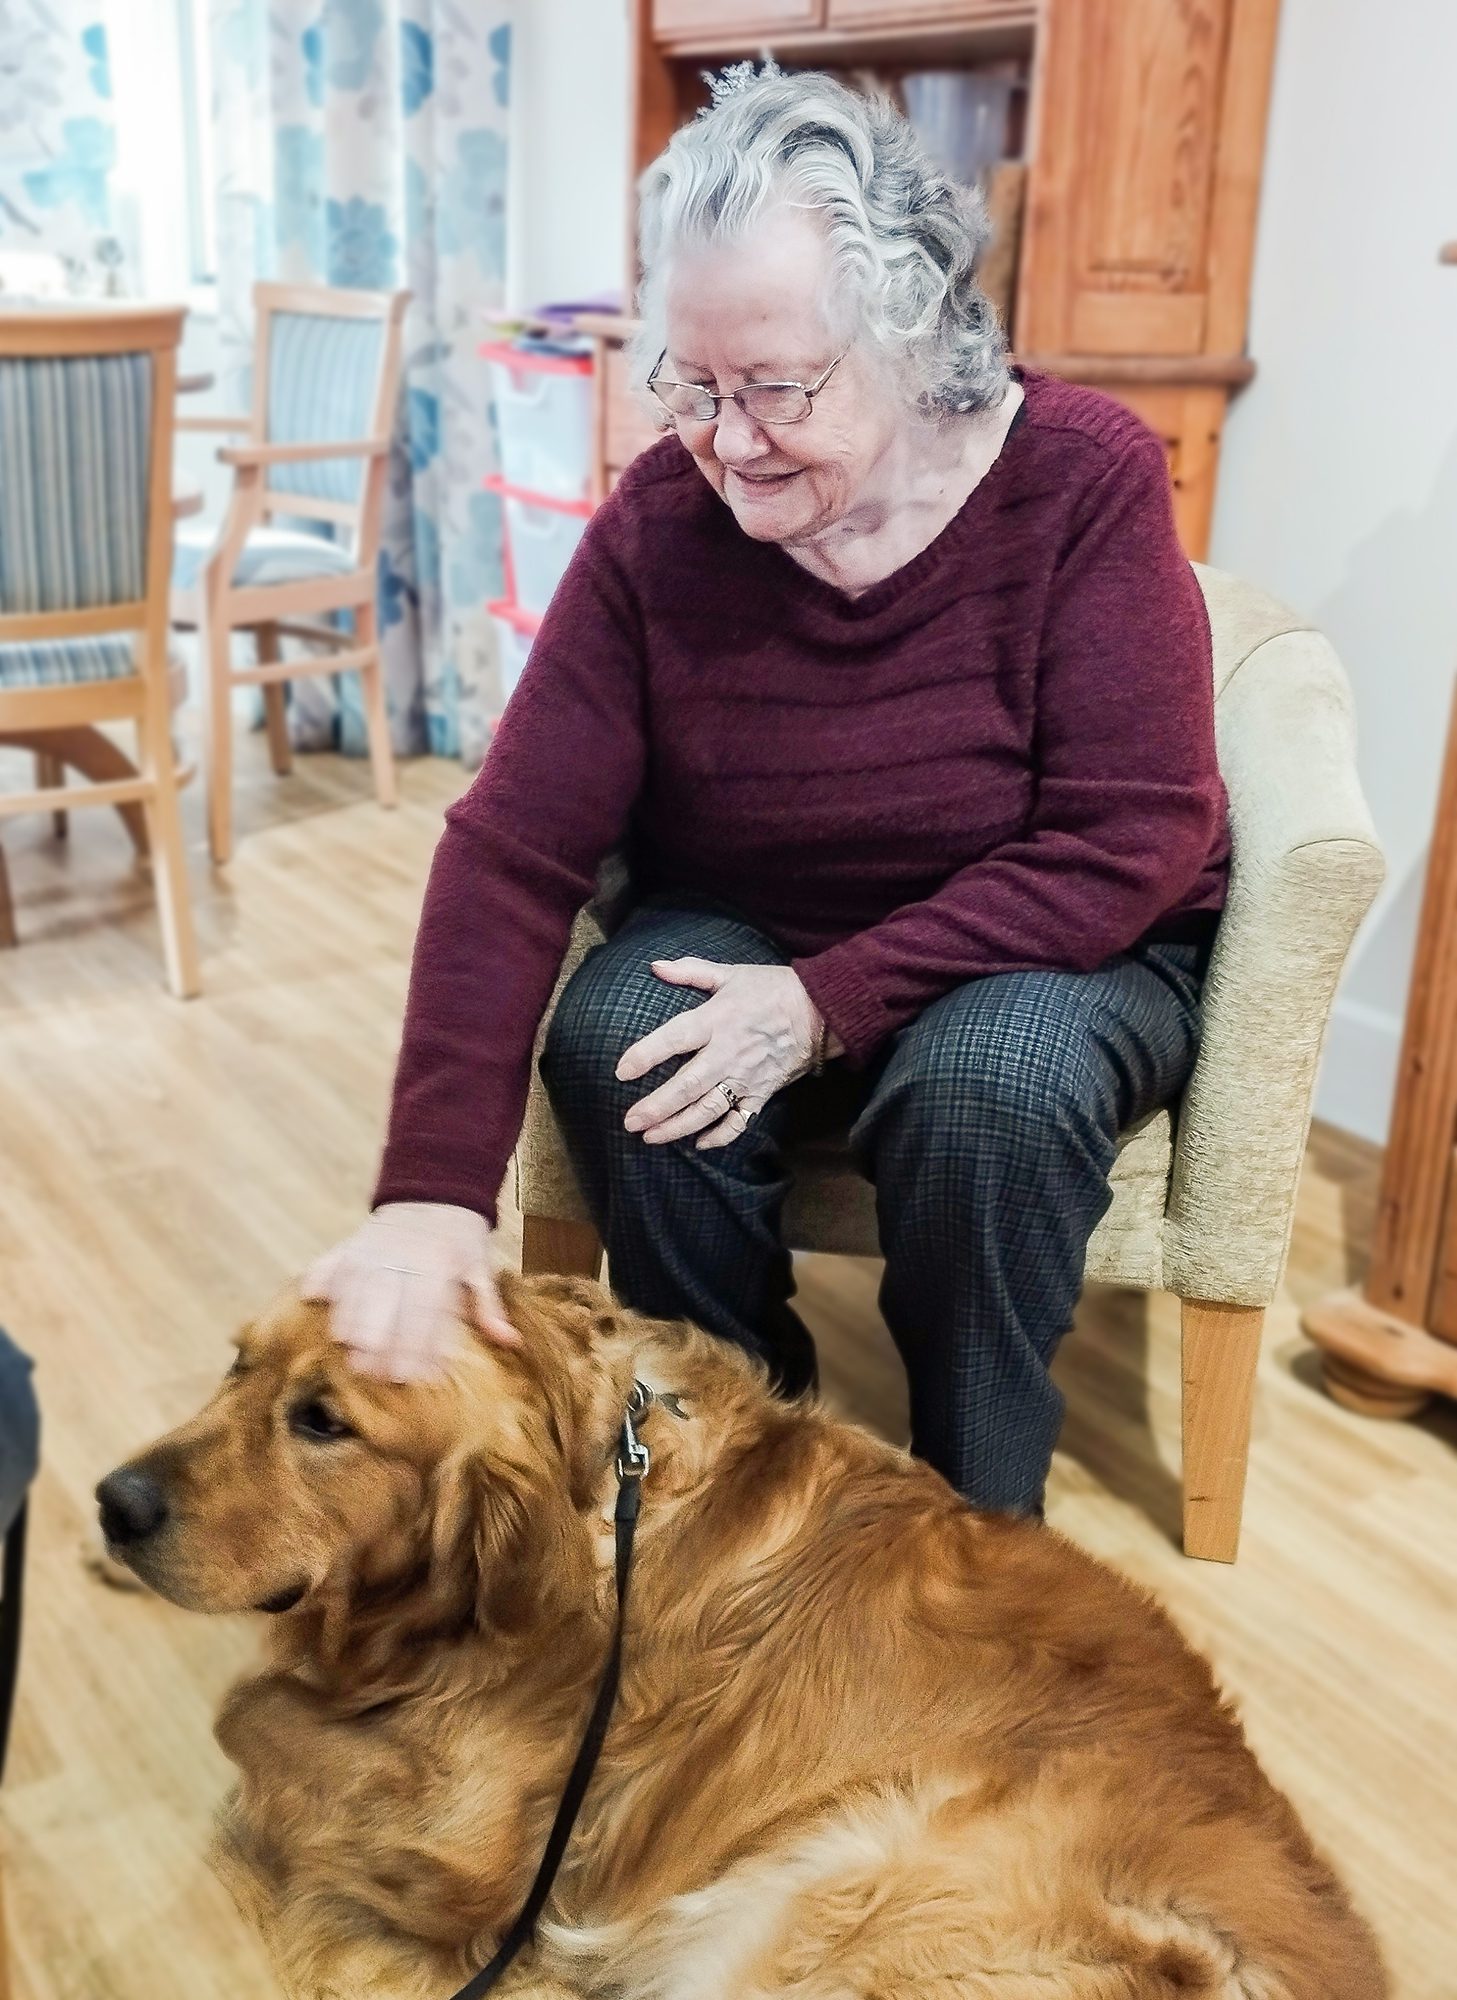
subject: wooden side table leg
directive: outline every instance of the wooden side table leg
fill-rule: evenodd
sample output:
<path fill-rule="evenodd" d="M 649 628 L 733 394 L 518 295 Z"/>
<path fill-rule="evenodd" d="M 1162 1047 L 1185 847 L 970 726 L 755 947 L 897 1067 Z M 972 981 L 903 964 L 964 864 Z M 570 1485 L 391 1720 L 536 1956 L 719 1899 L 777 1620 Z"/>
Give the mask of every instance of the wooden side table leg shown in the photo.
<path fill-rule="evenodd" d="M 1436 1392 L 1457 1398 L 1457 1347 L 1375 1305 L 1362 1293 L 1351 1290 L 1322 1301 L 1303 1315 L 1303 1327 L 1320 1349 L 1325 1385 L 1334 1400 L 1361 1415 L 1391 1419 L 1409 1417 L 1419 1412 Z"/>
<path fill-rule="evenodd" d="M 1334 1402 L 1358 1415 L 1388 1421 L 1403 1420 L 1419 1414 L 1433 1399 L 1426 1390 L 1403 1392 L 1385 1379 L 1341 1360 L 1339 1356 L 1327 1351 L 1321 1354 L 1322 1377 L 1327 1393 Z"/>
<path fill-rule="evenodd" d="M 1457 704 L 1454 700 L 1406 1014 L 1391 1128 L 1386 1150 L 1370 1269 L 1363 1287 L 1327 1298 L 1303 1315 L 1303 1327 L 1322 1352 L 1326 1383 L 1334 1400 L 1362 1414 L 1389 1417 L 1412 1416 L 1434 1392 L 1457 1398 L 1457 1115 Z"/>

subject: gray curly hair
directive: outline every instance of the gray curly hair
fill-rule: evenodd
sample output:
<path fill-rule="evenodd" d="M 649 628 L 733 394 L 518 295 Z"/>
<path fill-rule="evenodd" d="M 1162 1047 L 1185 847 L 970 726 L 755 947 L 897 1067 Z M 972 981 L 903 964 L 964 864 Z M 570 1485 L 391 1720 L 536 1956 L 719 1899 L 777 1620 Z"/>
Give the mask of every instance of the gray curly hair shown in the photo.
<path fill-rule="evenodd" d="M 638 302 L 644 328 L 634 348 L 640 382 L 665 346 L 665 295 L 671 254 L 679 245 L 736 239 L 775 202 L 807 207 L 821 217 L 830 251 L 832 276 L 826 310 L 835 334 L 868 341 L 883 354 L 908 401 L 926 416 L 980 411 L 998 405 L 1009 383 L 1005 337 L 994 309 L 975 280 L 974 266 L 991 233 L 980 194 L 953 183 L 928 160 L 908 122 L 886 98 L 863 97 L 828 76 L 742 63 L 709 80 L 715 101 L 677 133 L 639 181 L 639 241 L 644 274 Z"/>

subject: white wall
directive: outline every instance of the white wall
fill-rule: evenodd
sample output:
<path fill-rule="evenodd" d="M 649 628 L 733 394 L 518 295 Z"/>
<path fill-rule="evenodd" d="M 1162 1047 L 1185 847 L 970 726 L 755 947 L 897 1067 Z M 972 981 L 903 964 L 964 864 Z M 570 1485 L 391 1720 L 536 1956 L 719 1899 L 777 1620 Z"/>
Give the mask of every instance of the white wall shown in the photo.
<path fill-rule="evenodd" d="M 1457 237 L 1457 8 L 1431 0 L 1284 0 L 1254 274 L 1249 350 L 1260 372 L 1232 408 L 1226 433 L 1211 553 L 1214 563 L 1251 578 L 1312 617 L 1333 638 L 1354 683 L 1364 786 L 1389 860 L 1388 883 L 1361 936 L 1338 1002 L 1316 1107 L 1322 1116 L 1374 1139 L 1384 1138 L 1457 651 L 1457 268 L 1436 265 L 1438 244 Z"/>
<path fill-rule="evenodd" d="M 549 300 L 586 299 L 622 289 L 626 259 L 628 15 L 627 0 L 533 0 L 517 9 L 514 28 L 511 182 L 506 299 L 509 309 L 522 312 Z"/>

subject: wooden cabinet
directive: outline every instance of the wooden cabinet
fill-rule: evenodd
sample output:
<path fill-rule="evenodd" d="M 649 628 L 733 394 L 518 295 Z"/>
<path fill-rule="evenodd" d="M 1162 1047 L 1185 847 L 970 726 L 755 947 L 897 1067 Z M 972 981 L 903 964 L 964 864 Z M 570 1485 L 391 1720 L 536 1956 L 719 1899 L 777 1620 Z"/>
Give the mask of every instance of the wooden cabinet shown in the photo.
<path fill-rule="evenodd" d="M 823 22 L 825 0 L 652 0 L 651 25 L 656 38 L 664 40 L 712 35 L 722 31 L 726 39 L 754 33 L 819 26 Z"/>
<path fill-rule="evenodd" d="M 1093 355 L 1199 355 L 1242 343 L 1259 163 L 1276 18 L 1276 0 L 1078 0 L 1050 8 L 1041 51 L 1035 168 L 1026 225 L 1016 325 L 1019 342 L 1047 352 Z M 1211 310 L 1215 285 L 1227 293 L 1223 311 Z"/>
<path fill-rule="evenodd" d="M 1211 526 L 1218 458 L 1229 391 L 1224 385 L 1154 383 L 1094 383 L 1133 409 L 1163 442 L 1172 485 L 1175 520 L 1182 543 L 1191 555 L 1202 556 L 1207 550 Z"/>

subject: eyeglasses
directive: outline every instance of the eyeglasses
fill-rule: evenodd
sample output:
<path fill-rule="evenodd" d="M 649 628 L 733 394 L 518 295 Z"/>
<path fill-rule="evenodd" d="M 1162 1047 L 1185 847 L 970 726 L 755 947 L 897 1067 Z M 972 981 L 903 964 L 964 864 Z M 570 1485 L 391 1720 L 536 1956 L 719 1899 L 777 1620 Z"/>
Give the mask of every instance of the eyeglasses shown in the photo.
<path fill-rule="evenodd" d="M 721 403 L 731 399 L 753 423 L 772 426 L 799 423 L 811 415 L 814 399 L 845 355 L 837 356 L 814 383 L 778 382 L 750 383 L 732 392 L 717 393 L 702 385 L 661 379 L 658 372 L 667 356 L 665 349 L 649 376 L 647 386 L 673 418 L 701 423 L 716 421 Z"/>

